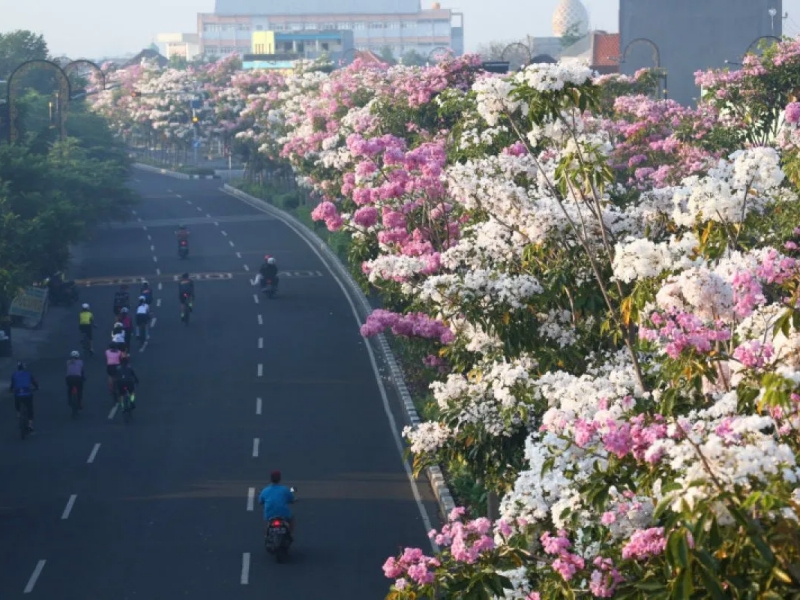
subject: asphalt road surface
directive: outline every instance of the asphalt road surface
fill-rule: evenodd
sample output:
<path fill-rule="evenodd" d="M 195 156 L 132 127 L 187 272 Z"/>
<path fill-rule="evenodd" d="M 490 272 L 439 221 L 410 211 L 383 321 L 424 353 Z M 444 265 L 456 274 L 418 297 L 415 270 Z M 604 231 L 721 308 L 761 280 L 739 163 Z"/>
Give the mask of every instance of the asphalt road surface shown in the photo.
<path fill-rule="evenodd" d="M 65 359 L 78 344 L 77 309 L 52 309 L 46 321 L 51 341 L 39 357 L 26 357 L 42 387 L 35 400 L 36 434 L 21 442 L 9 394 L 2 392 L 6 405 L 0 412 L 0 598 L 46 598 L 50 600 L 284 599 L 313 600 L 383 598 L 388 588 L 380 565 L 404 546 L 428 547 L 423 515 L 437 514 L 428 484 L 416 482 L 423 501 L 417 502 L 402 462 L 371 363 L 348 302 L 333 277 L 312 250 L 283 223 L 219 191 L 219 181 L 185 181 L 136 172 L 133 184 L 144 197 L 130 221 L 99 230 L 85 249 L 79 272 L 81 301 L 90 302 L 98 323 L 94 358 L 88 360 L 85 409 L 75 421 L 70 417 L 63 378 Z M 141 378 L 133 421 L 126 426 L 108 398 L 102 350 L 110 332 L 114 286 L 137 277 L 147 277 L 154 290 L 152 334 L 143 350 L 134 349 L 132 364 Z M 298 487 L 296 540 L 287 564 L 278 564 L 264 552 L 260 506 L 253 502 L 275 468 L 283 471 L 285 483 Z M 266 252 L 277 257 L 282 270 L 279 296 L 269 301 L 250 283 Z M 176 277 L 185 270 L 197 277 L 195 310 L 188 328 L 180 322 Z M 190 258 L 179 259 L 173 230 L 183 221 L 191 231 Z M 390 394 L 387 406 L 402 427 L 399 403 Z"/>

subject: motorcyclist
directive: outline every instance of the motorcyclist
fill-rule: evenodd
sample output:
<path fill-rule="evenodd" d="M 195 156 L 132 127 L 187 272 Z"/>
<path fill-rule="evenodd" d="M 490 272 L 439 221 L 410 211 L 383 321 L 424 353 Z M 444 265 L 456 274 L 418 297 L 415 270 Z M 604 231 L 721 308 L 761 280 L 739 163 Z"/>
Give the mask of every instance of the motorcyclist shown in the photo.
<path fill-rule="evenodd" d="M 79 409 L 83 409 L 82 402 L 83 390 L 85 381 L 84 364 L 78 351 L 72 351 L 66 365 L 66 374 L 65 378 L 67 390 L 67 399 L 69 403 L 72 386 L 76 387 L 78 398 L 78 405 Z"/>
<path fill-rule="evenodd" d="M 92 336 L 93 328 L 95 328 L 93 317 L 89 304 L 84 303 L 79 314 L 79 331 L 84 335 L 86 335 L 89 341 L 90 354 L 94 355 Z"/>
<path fill-rule="evenodd" d="M 262 287 L 266 285 L 267 280 L 271 280 L 276 289 L 279 281 L 278 274 L 278 269 L 275 258 L 269 255 L 266 255 L 263 263 L 260 269 L 261 283 Z"/>
<path fill-rule="evenodd" d="M 17 370 L 12 375 L 9 390 L 14 393 L 15 401 L 15 409 L 19 415 L 23 403 L 26 405 L 29 417 L 28 430 L 33 433 L 33 419 L 34 415 L 33 404 L 33 391 L 40 389 L 37 382 L 24 363 L 20 362 L 17 366 Z"/>
<path fill-rule="evenodd" d="M 116 392 L 121 397 L 126 387 L 130 394 L 130 398 L 131 408 L 135 408 L 135 389 L 139 382 L 138 376 L 130 365 L 128 356 L 122 356 L 120 363 L 116 370 L 115 375 Z"/>
<path fill-rule="evenodd" d="M 150 307 L 146 300 L 146 296 L 140 296 L 138 306 L 136 310 L 136 316 L 137 336 L 139 337 L 144 336 L 145 339 L 149 340 L 150 335 L 148 326 L 150 321 Z"/>
<path fill-rule="evenodd" d="M 179 248 L 180 248 L 181 242 L 185 241 L 188 247 L 189 232 L 184 224 L 180 224 L 178 229 L 175 233 Z"/>
<path fill-rule="evenodd" d="M 115 294 L 113 307 L 113 311 L 115 316 L 119 314 L 121 308 L 130 306 L 130 299 L 128 291 L 128 285 L 123 284 Z"/>
<path fill-rule="evenodd" d="M 146 301 L 148 305 L 152 304 L 153 294 L 148 281 L 143 280 L 140 288 L 140 295 L 145 297 Z"/>
<path fill-rule="evenodd" d="M 119 314 L 117 318 L 117 323 L 123 324 L 122 325 L 125 337 L 125 343 L 126 347 L 130 347 L 131 336 L 133 327 L 129 309 L 126 307 L 122 307 Z"/>
<path fill-rule="evenodd" d="M 189 310 L 193 310 L 194 290 L 194 283 L 190 278 L 188 273 L 183 273 L 179 282 L 179 301 L 183 307 L 185 301 L 188 305 Z"/>
<path fill-rule="evenodd" d="M 265 534 L 268 532 L 270 518 L 281 518 L 288 521 L 290 532 L 294 534 L 295 519 L 288 505 L 295 502 L 295 497 L 290 488 L 280 484 L 281 478 L 281 472 L 276 470 L 270 474 L 271 484 L 264 488 L 259 495 L 259 503 L 264 506 Z"/>

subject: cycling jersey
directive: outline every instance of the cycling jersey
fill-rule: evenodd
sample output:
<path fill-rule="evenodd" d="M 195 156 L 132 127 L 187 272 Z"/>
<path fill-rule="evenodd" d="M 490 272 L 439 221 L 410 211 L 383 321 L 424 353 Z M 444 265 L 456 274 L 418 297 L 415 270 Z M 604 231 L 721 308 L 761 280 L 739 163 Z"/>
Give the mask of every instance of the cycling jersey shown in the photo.
<path fill-rule="evenodd" d="M 113 350 L 109 349 L 105 351 L 106 360 L 107 366 L 115 366 L 120 364 L 122 353 L 118 350 Z"/>
<path fill-rule="evenodd" d="M 112 342 L 118 344 L 124 344 L 126 340 L 125 341 L 125 336 L 124 332 L 123 332 L 116 334 L 112 334 Z"/>
<path fill-rule="evenodd" d="M 88 311 L 81 311 L 79 314 L 79 325 L 91 325 L 93 322 L 93 316 L 92 312 Z"/>
<path fill-rule="evenodd" d="M 189 298 L 193 298 L 194 290 L 194 285 L 193 281 L 189 280 L 181 280 L 179 284 L 179 298 L 182 302 L 184 294 L 188 294 Z"/>
<path fill-rule="evenodd" d="M 84 372 L 84 368 L 83 361 L 79 359 L 71 359 L 67 361 L 66 370 L 66 377 L 83 377 Z"/>

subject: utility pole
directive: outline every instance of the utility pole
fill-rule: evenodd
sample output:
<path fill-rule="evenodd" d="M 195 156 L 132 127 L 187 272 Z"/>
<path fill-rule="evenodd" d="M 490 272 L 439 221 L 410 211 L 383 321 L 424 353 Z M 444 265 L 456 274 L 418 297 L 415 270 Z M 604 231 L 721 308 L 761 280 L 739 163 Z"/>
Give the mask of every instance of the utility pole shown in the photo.
<path fill-rule="evenodd" d="M 198 164 L 198 138 L 197 134 L 198 124 L 198 118 L 196 114 L 196 110 L 192 107 L 193 138 L 193 149 L 194 163 L 196 167 Z"/>

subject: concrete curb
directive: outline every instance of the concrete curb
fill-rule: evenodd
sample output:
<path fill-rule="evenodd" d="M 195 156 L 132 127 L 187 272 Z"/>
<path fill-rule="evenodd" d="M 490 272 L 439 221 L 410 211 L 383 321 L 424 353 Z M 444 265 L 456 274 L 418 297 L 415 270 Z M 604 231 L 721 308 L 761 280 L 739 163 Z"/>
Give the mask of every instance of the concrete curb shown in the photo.
<path fill-rule="evenodd" d="M 322 252 L 336 273 L 348 286 L 358 306 L 362 323 L 373 310 L 367 298 L 346 267 L 339 258 L 321 238 L 304 224 L 293 216 L 263 200 L 254 197 L 225 183 L 221 189 L 245 202 L 274 216 L 288 225 Z M 381 334 L 376 337 L 379 350 L 390 370 L 392 382 L 402 401 L 407 419 L 412 427 L 416 428 L 421 422 L 407 387 L 401 370 L 385 336 Z M 439 465 L 426 468 L 426 474 L 437 499 L 442 516 L 446 519 L 448 514 L 456 507 L 454 500 Z"/>
<path fill-rule="evenodd" d="M 220 175 L 192 175 L 155 167 L 141 163 L 132 163 L 132 166 L 137 169 L 155 173 L 179 179 L 189 180 L 196 179 L 221 179 Z"/>

